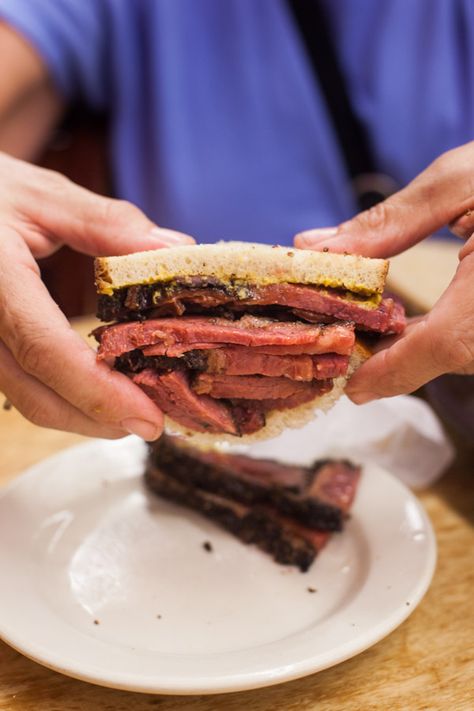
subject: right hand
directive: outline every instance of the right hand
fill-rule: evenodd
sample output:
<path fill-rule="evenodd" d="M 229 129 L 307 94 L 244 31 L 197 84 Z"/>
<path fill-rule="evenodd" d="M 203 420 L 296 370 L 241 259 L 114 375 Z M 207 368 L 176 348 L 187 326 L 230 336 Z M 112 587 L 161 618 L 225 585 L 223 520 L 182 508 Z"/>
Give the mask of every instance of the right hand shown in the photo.
<path fill-rule="evenodd" d="M 372 257 L 388 257 L 401 252 L 448 224 L 456 235 L 467 240 L 459 253 L 459 265 L 451 283 L 430 312 L 422 317 L 411 319 L 405 331 L 398 337 L 381 339 L 375 354 L 362 365 L 351 378 L 345 392 L 358 405 L 378 398 L 413 392 L 432 379 L 449 372 L 474 374 L 474 185 L 472 178 L 472 168 L 474 161 L 474 141 L 442 155 L 404 188 L 369 210 L 334 228 L 303 232 L 295 238 L 295 246 L 310 249 L 352 253 Z"/>
<path fill-rule="evenodd" d="M 51 298 L 41 279 L 35 259 L 48 256 L 65 243 L 77 251 L 95 256 L 117 255 L 142 250 L 193 243 L 194 239 L 184 234 L 157 227 L 136 207 L 126 202 L 100 197 L 74 184 L 61 175 L 0 154 L 0 390 L 26 418 L 38 425 L 97 437 L 118 438 L 131 432 L 151 441 L 160 436 L 163 424 L 162 414 L 147 396 L 125 376 L 96 361 L 95 353 L 71 328 L 66 318 Z"/>

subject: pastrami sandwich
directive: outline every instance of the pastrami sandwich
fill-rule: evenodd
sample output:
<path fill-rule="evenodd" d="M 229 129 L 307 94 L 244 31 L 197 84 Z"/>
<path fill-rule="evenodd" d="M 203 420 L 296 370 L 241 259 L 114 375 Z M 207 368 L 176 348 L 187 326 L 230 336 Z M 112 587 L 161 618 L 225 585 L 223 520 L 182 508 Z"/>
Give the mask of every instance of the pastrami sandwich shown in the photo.
<path fill-rule="evenodd" d="M 145 472 L 145 482 L 154 493 L 204 515 L 245 543 L 255 545 L 281 564 L 297 566 L 305 572 L 334 532 L 341 531 L 353 501 L 360 475 L 360 468 L 345 460 L 319 460 L 307 467 L 283 464 L 271 459 L 254 459 L 245 455 L 200 450 L 187 444 L 183 438 L 163 436 L 151 446 Z"/>
<path fill-rule="evenodd" d="M 96 282 L 99 294 L 98 317 L 113 324 L 96 329 L 99 359 L 105 359 L 140 386 L 167 416 L 168 429 L 208 441 L 235 437 L 258 438 L 273 436 L 286 427 L 300 426 L 312 418 L 315 409 L 326 409 L 341 395 L 348 377 L 371 353 L 357 336 L 377 336 L 400 332 L 406 324 L 402 305 L 383 294 L 388 266 L 387 260 L 233 242 L 210 245 L 183 246 L 96 260 Z"/>

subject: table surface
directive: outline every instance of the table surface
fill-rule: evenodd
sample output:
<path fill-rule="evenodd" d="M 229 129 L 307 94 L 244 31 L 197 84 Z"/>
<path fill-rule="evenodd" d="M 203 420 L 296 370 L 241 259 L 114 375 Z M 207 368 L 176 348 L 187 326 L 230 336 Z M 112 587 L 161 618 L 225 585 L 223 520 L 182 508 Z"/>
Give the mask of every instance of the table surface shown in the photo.
<path fill-rule="evenodd" d="M 473 602 L 474 576 L 474 532 L 474 449 L 458 442 L 458 457 L 443 479 L 418 495 L 433 522 L 438 544 L 438 563 L 432 585 L 413 615 L 387 638 L 358 656 L 331 669 L 301 679 L 265 689 L 224 695 L 179 697 L 143 695 L 106 689 L 68 678 L 33 663 L 0 641 L 0 711 L 147 711 L 156 707 L 166 711 L 181 709 L 188 711 L 236 711 L 242 709 L 261 711 L 284 709 L 288 711 L 371 710 L 387 709 L 408 711 L 447 709 L 461 711 L 474 709 L 474 657 L 473 653 L 474 607 Z M 79 436 L 35 427 L 13 410 L 0 412 L 0 487 L 28 466 L 57 451 L 86 440 Z M 83 321 L 76 326 L 84 334 L 91 322 Z"/>

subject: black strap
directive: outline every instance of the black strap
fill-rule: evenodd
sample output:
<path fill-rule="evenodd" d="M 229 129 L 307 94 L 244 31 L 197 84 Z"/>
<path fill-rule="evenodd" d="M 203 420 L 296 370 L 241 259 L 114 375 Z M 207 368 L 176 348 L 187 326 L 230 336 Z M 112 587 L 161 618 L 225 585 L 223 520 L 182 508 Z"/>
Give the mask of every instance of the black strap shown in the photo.
<path fill-rule="evenodd" d="M 287 0 L 287 4 L 303 39 L 308 57 L 325 98 L 352 183 L 360 209 L 366 209 L 384 198 L 393 191 L 390 179 L 377 173 L 374 159 L 369 140 L 364 126 L 354 111 L 350 99 L 344 74 L 342 70 L 325 13 L 318 0 Z"/>

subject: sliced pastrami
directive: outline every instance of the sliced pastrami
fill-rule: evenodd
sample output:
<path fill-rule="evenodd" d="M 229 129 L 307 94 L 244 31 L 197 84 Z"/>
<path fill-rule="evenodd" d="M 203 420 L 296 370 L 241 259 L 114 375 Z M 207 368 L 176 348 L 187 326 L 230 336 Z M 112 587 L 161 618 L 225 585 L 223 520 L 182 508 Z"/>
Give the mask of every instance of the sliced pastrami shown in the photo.
<path fill-rule="evenodd" d="M 201 451 L 191 447 L 178 438 L 164 436 L 151 446 L 145 477 L 145 481 L 151 490 L 158 494 L 203 514 L 248 544 L 254 544 L 269 554 L 279 563 L 298 566 L 302 571 L 307 570 L 316 555 L 329 539 L 331 532 L 341 528 L 344 515 L 353 500 L 361 470 L 347 461 L 334 460 L 318 461 L 309 467 L 300 467 L 269 460 L 255 460 L 248 456 Z M 317 498 L 314 492 L 319 476 L 324 480 L 322 488 L 330 490 L 333 503 L 329 504 Z"/>
<path fill-rule="evenodd" d="M 312 381 L 309 388 L 294 394 L 286 398 L 268 399 L 252 402 L 258 403 L 265 413 L 275 410 L 283 410 L 295 408 L 310 402 L 314 399 L 330 392 L 333 387 L 333 380 L 323 380 L 319 381 Z"/>
<path fill-rule="evenodd" d="M 367 302 L 356 297 L 333 292 L 326 289 L 296 284 L 282 283 L 257 288 L 252 299 L 243 302 L 247 304 L 272 305 L 285 306 L 294 309 L 298 309 L 305 319 L 314 320 L 310 314 L 330 316 L 340 321 L 349 321 L 354 322 L 356 326 L 380 333 L 386 332 L 390 324 L 390 318 L 394 305 L 393 298 L 384 298 L 377 307 L 370 307 Z"/>
<path fill-rule="evenodd" d="M 190 389 L 187 375 L 181 371 L 173 371 L 161 374 L 151 369 L 146 369 L 132 376 L 132 380 L 150 397 L 163 412 L 185 427 L 189 427 L 200 432 L 239 434 L 229 409 L 225 404 L 207 396 L 199 396 Z"/>
<path fill-rule="evenodd" d="M 284 377 L 269 377 L 258 375 L 243 376 L 221 375 L 214 375 L 206 373 L 199 373 L 192 383 L 193 390 L 199 394 L 207 394 L 214 398 L 229 398 L 259 400 L 274 399 L 272 400 L 286 399 L 295 395 L 312 391 L 312 383 L 292 380 Z"/>
<path fill-rule="evenodd" d="M 262 308 L 279 306 L 294 312 L 297 317 L 313 322 L 328 319 L 354 322 L 357 328 L 378 333 L 398 333 L 403 326 L 397 315 L 392 315 L 396 302 L 387 294 L 375 308 L 357 295 L 326 288 L 301 284 L 284 283 L 265 285 L 221 283 L 217 281 L 199 277 L 192 277 L 185 283 L 146 285 L 127 288 L 124 293 L 99 299 L 99 315 L 103 320 L 122 319 L 138 314 L 152 313 L 156 316 L 179 315 L 190 312 L 203 312 L 224 308 L 228 311 L 242 312 L 246 308 Z"/>
<path fill-rule="evenodd" d="M 347 460 L 329 460 L 318 462 L 315 471 L 315 475 L 311 483 L 308 484 L 306 495 L 316 497 L 320 500 L 332 505 L 338 506 L 346 514 L 352 505 L 355 494 L 356 487 L 360 474 L 360 468 L 352 466 Z"/>
<path fill-rule="evenodd" d="M 128 351 L 157 344 L 165 346 L 166 349 L 176 344 L 190 344 L 194 350 L 196 344 L 232 344 L 270 348 L 274 347 L 288 349 L 292 352 L 308 352 L 316 354 L 332 352 L 344 355 L 350 355 L 355 340 L 353 324 L 318 325 L 288 322 L 281 322 L 250 316 L 244 316 L 236 321 L 220 318 L 188 317 L 184 316 L 179 318 L 167 318 L 136 322 L 117 324 L 100 330 L 98 355 L 99 359 L 118 356 Z M 163 356 L 169 354 L 167 349 Z"/>
<path fill-rule="evenodd" d="M 326 532 L 309 531 L 307 536 L 304 535 L 304 529 L 290 521 L 286 521 L 272 511 L 261 508 L 250 508 L 208 492 L 182 483 L 155 467 L 149 467 L 145 474 L 145 480 L 149 488 L 158 495 L 202 514 L 219 525 L 245 543 L 255 545 L 268 554 L 277 562 L 283 565 L 292 565 L 298 567 L 303 573 L 309 569 L 317 553 L 326 542 L 330 534 Z"/>
<path fill-rule="evenodd" d="M 162 343 L 152 345 L 143 347 L 142 352 L 144 356 L 165 356 L 170 358 L 179 357 L 190 351 L 201 351 L 221 348 L 220 344 L 212 343 L 178 343 L 170 345 L 166 345 Z"/>
<path fill-rule="evenodd" d="M 390 316 L 390 320 L 387 329 L 386 334 L 399 334 L 403 332 L 407 324 L 406 316 L 404 307 L 402 303 L 397 299 L 393 299 L 393 309 Z"/>
<path fill-rule="evenodd" d="M 243 400 L 239 402 L 229 401 L 228 404 L 231 411 L 234 422 L 240 435 L 248 435 L 256 432 L 266 426 L 266 416 L 262 408 L 257 408 L 249 405 L 247 401 Z"/>
<path fill-rule="evenodd" d="M 180 442 L 179 438 L 164 436 L 151 447 L 150 462 L 180 481 L 235 500 L 246 505 L 272 505 L 280 514 L 292 516 L 300 523 L 311 528 L 334 531 L 341 530 L 343 515 L 352 503 L 361 469 L 345 461 L 336 460 L 317 462 L 308 467 L 287 465 L 273 460 L 259 460 L 243 455 L 237 455 L 214 452 L 203 452 Z"/>
<path fill-rule="evenodd" d="M 293 380 L 307 381 L 337 377 L 346 373 L 350 357 L 336 354 L 306 355 L 272 355 L 255 352 L 255 349 L 247 349 L 243 347 L 236 346 L 212 350 L 207 354 L 205 372 L 215 374 L 223 374 L 236 376 L 257 374 L 272 377 L 285 377 Z"/>

